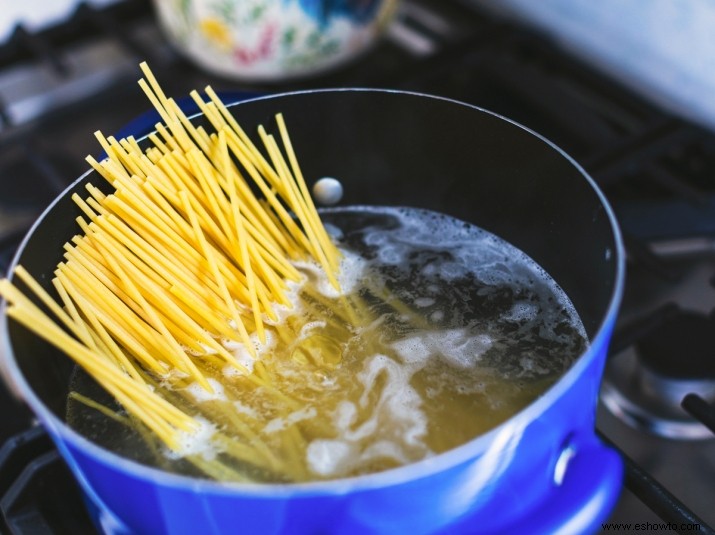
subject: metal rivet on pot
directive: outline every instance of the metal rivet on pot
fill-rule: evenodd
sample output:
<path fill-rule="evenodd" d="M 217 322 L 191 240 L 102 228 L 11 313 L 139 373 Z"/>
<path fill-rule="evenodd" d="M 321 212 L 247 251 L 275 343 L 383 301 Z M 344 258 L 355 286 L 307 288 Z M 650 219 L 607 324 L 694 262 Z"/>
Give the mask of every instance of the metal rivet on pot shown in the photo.
<path fill-rule="evenodd" d="M 313 195 L 318 202 L 324 205 L 333 205 L 338 203 L 341 199 L 343 195 L 343 186 L 337 179 L 330 177 L 324 177 L 318 180 L 317 180 L 313 187 Z"/>
<path fill-rule="evenodd" d="M 576 454 L 576 448 L 572 445 L 568 445 L 563 448 L 556 462 L 554 470 L 554 483 L 559 486 L 562 484 L 570 461 Z"/>

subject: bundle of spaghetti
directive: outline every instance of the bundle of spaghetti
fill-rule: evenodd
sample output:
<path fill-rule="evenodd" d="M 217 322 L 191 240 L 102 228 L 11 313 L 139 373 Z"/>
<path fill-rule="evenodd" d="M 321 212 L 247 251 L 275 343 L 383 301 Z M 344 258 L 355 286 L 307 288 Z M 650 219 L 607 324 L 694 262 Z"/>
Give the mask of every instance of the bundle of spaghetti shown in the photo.
<path fill-rule="evenodd" d="M 17 267 L 15 272 L 47 306 L 53 310 L 61 321 L 78 339 L 73 338 L 37 306 L 6 279 L 0 280 L 0 294 L 10 303 L 7 314 L 35 332 L 39 336 L 61 349 L 89 373 L 129 411 L 151 429 L 171 448 L 178 448 L 177 430 L 188 432 L 196 430 L 196 421 L 179 410 L 162 398 L 154 395 L 131 374 L 118 372 L 111 360 L 111 350 L 107 344 L 94 333 L 89 332 L 85 323 L 78 322 L 56 306 L 52 299 L 22 267 Z"/>
<path fill-rule="evenodd" d="M 171 449 L 180 450 L 182 434 L 192 434 L 202 426 L 183 402 L 184 411 L 176 407 L 176 393 L 196 382 L 207 394 L 215 391 L 220 369 L 231 368 L 248 388 L 256 388 L 293 409 L 297 402 L 271 385 L 272 372 L 259 364 L 258 350 L 266 341 L 266 326 L 272 324 L 279 335 L 289 340 L 296 334 L 277 325 L 276 307 L 291 308 L 290 286 L 303 278 L 292 262 L 310 257 L 319 264 L 336 290 L 340 255 L 321 222 L 311 198 L 281 114 L 276 116 L 280 142 L 262 126 L 257 129 L 263 150 L 252 141 L 214 91 L 207 87 L 208 101 L 192 91 L 192 96 L 214 129 L 211 133 L 190 121 L 172 98 L 167 98 L 146 64 L 141 65 L 145 78 L 138 82 L 162 118 L 145 149 L 132 137 L 120 140 L 95 134 L 107 156 L 102 162 L 88 156 L 87 161 L 112 187 L 111 193 L 87 183 L 87 196 L 72 195 L 83 215 L 76 219 L 80 232 L 64 245 L 64 257 L 55 270 L 52 283 L 58 297 L 53 297 L 21 266 L 14 272 L 50 313 L 43 311 L 7 280 L 0 281 L 0 295 L 10 302 L 9 315 L 66 353 L 112 395 L 129 414 L 153 432 Z M 247 462 L 276 469 L 277 455 L 269 453 L 253 429 L 224 410 L 223 420 L 232 420 L 233 437 L 243 437 L 247 443 L 230 447 L 234 455 Z"/>

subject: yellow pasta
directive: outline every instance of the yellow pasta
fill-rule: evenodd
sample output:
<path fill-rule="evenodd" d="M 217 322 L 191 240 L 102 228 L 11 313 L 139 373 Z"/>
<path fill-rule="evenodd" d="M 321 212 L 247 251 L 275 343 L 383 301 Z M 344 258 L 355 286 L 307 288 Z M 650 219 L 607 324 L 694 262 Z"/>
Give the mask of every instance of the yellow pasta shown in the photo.
<path fill-rule="evenodd" d="M 258 360 L 257 347 L 269 343 L 266 326 L 278 321 L 276 306 L 292 307 L 287 289 L 302 277 L 291 261 L 311 257 L 320 264 L 336 289 L 339 254 L 322 225 L 299 168 L 283 116 L 277 116 L 278 139 L 259 126 L 263 150 L 253 142 L 212 89 L 206 88 L 207 102 L 194 90 L 191 95 L 215 131 L 191 123 L 173 99 L 166 96 L 146 64 L 140 65 L 145 77 L 138 83 L 162 119 L 143 147 L 132 137 L 119 139 L 96 132 L 95 137 L 108 157 L 100 162 L 88 155 L 87 162 L 113 189 L 110 193 L 94 184 L 87 184 L 87 198 L 75 193 L 72 198 L 84 215 L 76 219 L 80 232 L 64 245 L 64 255 L 51 281 L 58 298 L 54 298 L 20 265 L 13 272 L 44 307 L 44 311 L 7 279 L 0 281 L 0 295 L 10 303 L 7 314 L 68 355 L 110 393 L 132 417 L 121 416 L 79 394 L 72 396 L 126 424 L 137 419 L 170 448 L 180 449 L 180 434 L 197 430 L 201 423 L 171 402 L 188 403 L 179 393 L 195 382 L 209 395 L 214 395 L 221 366 L 229 366 L 245 379 L 242 384 L 292 409 L 300 405 L 294 399 L 273 387 L 274 375 Z M 243 418 L 217 401 L 216 406 L 237 436 L 244 437 L 246 444 L 237 445 L 216 430 L 216 435 L 229 454 L 269 470 L 285 469 L 283 458 L 295 458 L 297 444 L 305 441 L 295 429 L 290 432 L 290 440 L 274 452 L 262 441 L 252 421 Z M 235 477 L 233 470 L 193 458 L 192 462 L 208 473 Z M 238 343 L 255 361 L 252 371 L 224 346 Z M 287 326 L 272 325 L 271 332 L 288 341 L 292 335 Z"/>

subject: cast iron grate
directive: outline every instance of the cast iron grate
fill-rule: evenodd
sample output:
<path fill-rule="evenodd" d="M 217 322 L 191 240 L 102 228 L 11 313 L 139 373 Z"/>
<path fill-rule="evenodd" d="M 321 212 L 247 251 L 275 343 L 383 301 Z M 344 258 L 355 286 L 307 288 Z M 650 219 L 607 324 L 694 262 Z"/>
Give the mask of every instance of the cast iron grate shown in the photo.
<path fill-rule="evenodd" d="M 104 7 L 98 7 L 82 2 L 78 3 L 76 10 L 66 21 L 35 32 L 28 31 L 21 23 L 16 27 L 12 35 L 0 48 L 0 69 L 16 66 L 28 62 L 41 62 L 50 66 L 58 75 L 68 76 L 71 70 L 63 52 L 72 46 L 101 37 L 114 39 L 117 43 L 125 47 L 131 54 L 144 59 L 150 59 L 154 56 L 152 51 L 130 37 L 125 28 L 151 16 L 150 6 L 148 0 L 125 0 L 120 2 L 112 3 Z"/>
<path fill-rule="evenodd" d="M 700 378 L 715 379 L 715 370 L 710 359 L 701 359 L 699 352 L 709 352 L 715 343 L 715 330 L 710 327 L 715 318 L 715 310 L 708 315 L 684 309 L 671 301 L 620 326 L 614 334 L 610 347 L 609 358 L 618 358 L 625 349 L 635 346 L 640 347 L 650 367 L 667 377 Z M 664 521 L 681 527 L 699 525 L 699 532 L 715 533 L 714 529 L 696 515 L 624 452 L 605 436 L 600 434 L 602 440 L 620 451 L 625 464 L 625 486 Z M 688 393 L 683 396 L 680 404 L 685 411 L 715 434 L 715 406 L 696 393 Z M 673 347 L 672 338 L 674 330 L 689 338 L 685 343 L 688 349 L 681 351 Z M 682 332 L 685 324 L 687 332 Z"/>
<path fill-rule="evenodd" d="M 0 514 L 0 532 L 14 535 L 26 534 L 73 535 L 81 533 L 89 535 L 97 532 L 88 515 L 78 486 L 47 435 L 41 427 L 31 427 L 8 440 L 0 450 Z"/>

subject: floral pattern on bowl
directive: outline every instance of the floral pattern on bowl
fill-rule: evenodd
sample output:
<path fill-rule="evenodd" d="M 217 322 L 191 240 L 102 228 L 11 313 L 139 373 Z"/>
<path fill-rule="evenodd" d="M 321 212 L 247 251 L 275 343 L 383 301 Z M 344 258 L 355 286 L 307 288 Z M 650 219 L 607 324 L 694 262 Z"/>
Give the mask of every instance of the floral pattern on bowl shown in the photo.
<path fill-rule="evenodd" d="M 270 81 L 315 74 L 339 65 L 365 51 L 382 33 L 394 14 L 399 0 L 154 0 L 157 17 L 168 38 L 177 48 L 198 65 L 218 74 L 241 79 Z"/>

